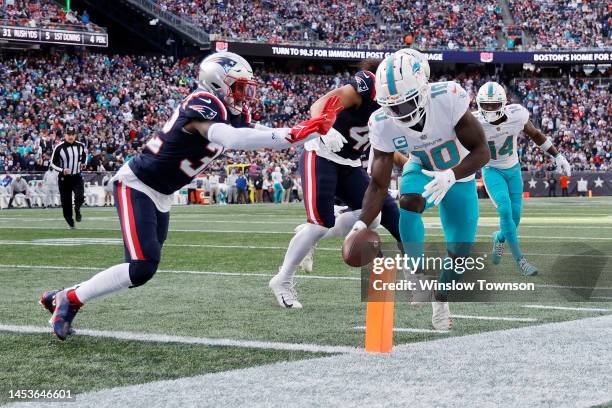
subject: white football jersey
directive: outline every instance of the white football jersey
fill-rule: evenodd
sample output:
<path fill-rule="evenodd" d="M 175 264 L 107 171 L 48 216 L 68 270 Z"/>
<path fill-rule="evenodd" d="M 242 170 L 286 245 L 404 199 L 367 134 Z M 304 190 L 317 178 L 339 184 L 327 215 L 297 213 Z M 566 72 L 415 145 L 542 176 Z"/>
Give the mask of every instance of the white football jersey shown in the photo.
<path fill-rule="evenodd" d="M 491 159 L 487 165 L 488 166 L 501 169 L 507 169 L 512 167 L 518 163 L 517 142 L 518 136 L 525 126 L 529 119 L 529 113 L 526 108 L 519 104 L 510 104 L 505 107 L 505 113 L 507 120 L 500 124 L 494 125 L 486 121 L 480 112 L 473 112 L 473 114 L 480 122 L 484 130 L 491 153 Z"/>
<path fill-rule="evenodd" d="M 460 85 L 453 81 L 429 83 L 430 93 L 430 100 L 426 108 L 426 115 L 425 124 L 422 132 L 418 132 L 410 128 L 399 126 L 380 109 L 376 111 L 371 115 L 369 123 L 370 129 L 370 138 L 372 147 L 380 151 L 387 152 L 399 151 L 410 156 L 409 160 L 418 163 L 428 170 L 442 171 L 457 166 L 469 152 L 458 140 L 454 128 L 457 123 L 469 108 L 470 99 L 467 93 Z M 474 174 L 457 181 L 468 181 L 474 179 Z"/>

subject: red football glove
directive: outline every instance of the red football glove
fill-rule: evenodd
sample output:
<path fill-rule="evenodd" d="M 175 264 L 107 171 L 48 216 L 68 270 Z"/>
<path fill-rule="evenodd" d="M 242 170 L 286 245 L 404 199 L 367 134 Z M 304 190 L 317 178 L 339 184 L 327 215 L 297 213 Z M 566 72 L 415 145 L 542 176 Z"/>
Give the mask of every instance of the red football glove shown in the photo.
<path fill-rule="evenodd" d="M 322 110 L 320 117 L 324 117 L 326 120 L 322 123 L 322 127 L 320 132 L 323 136 L 329 131 L 335 122 L 338 113 L 342 111 L 344 108 L 340 101 L 340 98 L 337 96 L 333 96 L 328 98 Z"/>
<path fill-rule="evenodd" d="M 286 138 L 290 143 L 295 143 L 304 139 L 308 138 L 311 134 L 316 133 L 321 133 L 321 131 L 325 125 L 326 118 L 322 117 L 318 117 L 316 118 L 310 119 L 302 122 L 292 127 L 288 134 Z"/>
<path fill-rule="evenodd" d="M 301 122 L 293 127 L 291 129 L 286 139 L 292 144 L 307 138 L 313 133 L 318 133 L 321 135 L 325 135 L 332 127 L 336 119 L 337 114 L 343 109 L 338 96 L 331 96 L 326 102 L 320 116 Z"/>

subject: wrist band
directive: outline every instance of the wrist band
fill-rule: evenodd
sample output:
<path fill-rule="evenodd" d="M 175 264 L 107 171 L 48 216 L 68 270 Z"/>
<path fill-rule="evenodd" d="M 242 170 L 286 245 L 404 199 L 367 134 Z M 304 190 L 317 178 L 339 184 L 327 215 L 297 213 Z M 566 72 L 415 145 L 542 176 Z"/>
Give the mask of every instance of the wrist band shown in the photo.
<path fill-rule="evenodd" d="M 539 146 L 542 151 L 547 152 L 549 148 L 553 146 L 552 142 L 550 138 L 547 138 L 545 142 L 541 145 Z"/>

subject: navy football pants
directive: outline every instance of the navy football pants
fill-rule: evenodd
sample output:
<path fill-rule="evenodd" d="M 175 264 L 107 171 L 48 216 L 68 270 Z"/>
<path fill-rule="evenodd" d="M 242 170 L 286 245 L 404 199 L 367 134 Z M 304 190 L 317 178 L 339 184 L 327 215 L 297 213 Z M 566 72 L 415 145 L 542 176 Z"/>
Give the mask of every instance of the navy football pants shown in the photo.
<path fill-rule="evenodd" d="M 361 209 L 364 195 L 371 179 L 364 168 L 341 165 L 321 157 L 314 152 L 304 150 L 300 157 L 299 166 L 301 177 L 308 222 L 331 228 L 335 225 L 334 207 L 335 197 L 339 198 L 353 210 Z M 393 236 L 397 241 L 401 242 L 399 231 L 399 212 L 397 203 L 391 196 L 387 194 L 382 208 L 381 223 Z"/>
<path fill-rule="evenodd" d="M 119 215 L 125 250 L 125 259 L 130 265 L 130 278 L 133 286 L 139 286 L 147 282 L 155 273 L 160 259 L 162 246 L 167 236 L 169 221 L 169 212 L 161 212 L 157 210 L 153 201 L 146 195 L 125 185 L 117 180 L 114 185 L 114 191 L 115 205 Z"/>

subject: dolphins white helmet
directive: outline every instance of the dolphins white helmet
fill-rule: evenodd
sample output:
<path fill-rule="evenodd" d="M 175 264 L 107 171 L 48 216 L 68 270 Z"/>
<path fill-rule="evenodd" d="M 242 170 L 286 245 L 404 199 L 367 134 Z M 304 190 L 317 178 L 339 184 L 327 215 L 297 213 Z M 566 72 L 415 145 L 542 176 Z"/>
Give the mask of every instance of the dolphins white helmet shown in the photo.
<path fill-rule="evenodd" d="M 251 66 L 244 58 L 234 53 L 228 52 L 217 52 L 208 56 L 200 63 L 197 83 L 202 88 L 220 97 L 234 115 L 241 113 L 243 109 L 243 104 L 255 98 L 256 84 Z"/>
<path fill-rule="evenodd" d="M 421 64 L 427 80 L 429 81 L 430 77 L 430 67 L 426 55 L 419 51 L 415 49 L 410 48 L 406 48 L 398 51 L 399 52 L 406 53 L 406 54 L 414 56 Z"/>
<path fill-rule="evenodd" d="M 398 125 L 408 127 L 414 126 L 423 118 L 430 94 L 427 74 L 421 61 L 413 55 L 400 50 L 390 55 L 380 63 L 376 73 L 376 98 L 377 102 L 388 116 Z"/>
<path fill-rule="evenodd" d="M 476 101 L 480 112 L 488 123 L 494 122 L 503 117 L 507 99 L 504 88 L 498 83 L 490 81 L 480 87 L 477 94 Z"/>

